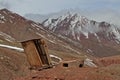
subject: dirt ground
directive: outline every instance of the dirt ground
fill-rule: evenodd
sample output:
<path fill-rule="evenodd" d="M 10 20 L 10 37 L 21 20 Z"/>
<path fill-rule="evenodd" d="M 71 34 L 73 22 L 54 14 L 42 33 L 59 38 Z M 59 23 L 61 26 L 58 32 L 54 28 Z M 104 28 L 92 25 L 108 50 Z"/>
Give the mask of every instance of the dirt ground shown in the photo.
<path fill-rule="evenodd" d="M 0 80 L 10 80 L 14 78 L 16 76 L 24 76 L 28 74 L 29 72 L 28 68 L 29 66 L 28 61 L 27 63 L 26 57 L 24 53 L 22 53 L 12 50 L 4 48 L 1 48 L 0 46 Z"/>
<path fill-rule="evenodd" d="M 115 75 L 115 73 L 110 71 L 108 70 L 110 69 L 102 68 L 84 68 L 86 67 L 82 68 L 77 68 L 73 67 L 69 68 L 57 66 L 57 67 L 51 69 L 47 69 L 42 71 L 32 71 L 31 74 L 23 78 L 23 77 L 16 78 L 15 80 L 119 80 L 120 78 L 120 76 L 119 75 Z"/>
<path fill-rule="evenodd" d="M 112 57 L 100 58 L 100 59 L 98 59 L 98 62 L 100 63 L 99 66 L 97 68 L 91 68 L 91 67 L 83 66 L 84 67 L 74 66 L 74 65 L 70 65 L 71 66 L 65 67 L 63 66 L 63 63 L 61 63 L 57 65 L 55 67 L 49 69 L 46 69 L 41 71 L 35 71 L 35 70 L 32 70 L 31 73 L 27 76 L 26 77 L 19 77 L 13 80 L 120 80 L 120 62 L 119 63 L 114 61 L 115 61 L 118 61 L 119 60 L 119 57 L 118 56 L 115 56 L 113 58 Z M 106 59 L 108 63 L 111 63 L 111 64 L 105 64 Z M 113 61 L 112 64 L 111 61 Z M 115 60 L 115 61 L 112 60 Z M 69 63 L 68 64 L 69 64 Z"/>
<path fill-rule="evenodd" d="M 24 53 L 18 52 L 17 51 L 4 48 L 0 48 L 0 80 L 120 80 L 120 56 L 116 56 L 110 57 L 100 58 L 96 60 L 96 64 L 98 64 L 98 66 L 97 68 L 93 68 L 85 66 L 81 67 L 77 65 L 73 64 L 71 66 L 71 63 L 68 67 L 64 67 L 63 64 L 64 62 L 59 63 L 59 64 L 54 66 L 53 68 L 46 69 L 40 70 L 42 71 L 34 70 L 29 70 L 29 66 L 30 67 L 27 61 L 26 57 Z M 71 59 L 66 59 L 69 60 Z M 74 59 L 73 57 L 72 59 Z"/>

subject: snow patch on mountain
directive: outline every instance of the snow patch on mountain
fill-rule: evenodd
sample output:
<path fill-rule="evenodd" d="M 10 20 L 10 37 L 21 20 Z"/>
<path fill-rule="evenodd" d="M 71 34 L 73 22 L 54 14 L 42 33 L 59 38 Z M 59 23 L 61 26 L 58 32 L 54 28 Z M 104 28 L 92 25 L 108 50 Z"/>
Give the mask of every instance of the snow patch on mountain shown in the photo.
<path fill-rule="evenodd" d="M 90 67 L 96 67 L 98 66 L 94 63 L 92 62 L 94 61 L 88 58 L 86 60 L 85 58 L 84 65 L 86 65 Z"/>
<path fill-rule="evenodd" d="M 8 48 L 11 49 L 16 50 L 22 52 L 24 51 L 24 49 L 12 46 L 1 44 L 0 43 L 0 47 Z"/>
<path fill-rule="evenodd" d="M 62 60 L 63 59 L 59 57 L 54 55 L 50 54 L 51 59 L 53 57 L 57 59 L 61 62 Z"/>
<path fill-rule="evenodd" d="M 5 18 L 1 13 L 0 15 L 0 23 L 5 23 L 6 19 Z"/>

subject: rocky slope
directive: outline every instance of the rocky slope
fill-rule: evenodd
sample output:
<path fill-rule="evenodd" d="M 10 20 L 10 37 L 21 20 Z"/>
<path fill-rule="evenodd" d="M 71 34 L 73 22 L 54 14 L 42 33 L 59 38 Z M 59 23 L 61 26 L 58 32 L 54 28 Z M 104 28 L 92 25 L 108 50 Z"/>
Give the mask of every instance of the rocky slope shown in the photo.
<path fill-rule="evenodd" d="M 21 53 L 22 52 L 17 52 L 17 51 L 5 48 L 0 47 L 0 80 L 12 80 L 16 77 L 21 76 L 26 76 L 29 72 L 30 74 L 29 67 L 30 67 L 27 61 L 25 54 Z"/>
<path fill-rule="evenodd" d="M 83 56 L 79 53 L 82 53 L 82 51 L 77 49 L 69 44 L 70 41 L 66 42 L 65 42 L 64 38 L 59 37 L 53 33 L 50 32 L 44 29 L 43 29 L 42 25 L 26 19 L 23 17 L 6 9 L 1 9 L 3 10 L 0 10 L 0 66 L 0 80 L 10 80 L 15 78 L 13 77 L 23 76 L 27 75 L 31 71 L 27 70 L 29 69 L 29 65 L 26 59 L 24 52 L 19 52 L 18 50 L 11 49 L 11 48 L 13 48 L 12 46 L 23 47 L 20 44 L 20 42 L 32 39 L 41 38 L 43 38 L 46 42 L 48 46 L 48 50 L 49 54 L 54 54 L 49 56 L 53 57 L 52 58 L 52 60 L 57 62 L 59 60 L 55 59 L 56 56 L 60 57 L 60 60 L 76 58 L 79 58 Z M 5 48 L 3 45 L 2 45 L 1 44 L 6 44 Z M 7 45 L 11 45 L 10 49 L 8 49 L 9 46 Z"/>
<path fill-rule="evenodd" d="M 73 29 L 76 27 L 64 26 L 68 24 L 64 22 L 67 20 L 61 22 L 62 27 L 57 29 L 58 26 L 52 28 L 51 25 L 47 26 L 45 24 L 45 29 L 43 25 L 42 25 L 26 19 L 6 9 L 2 9 L 1 11 L 0 9 L 0 44 L 14 45 L 15 46 L 21 47 L 21 45 L 17 43 L 20 42 L 25 41 L 31 39 L 41 38 L 45 39 L 48 45 L 49 53 L 60 57 L 60 60 L 64 60 L 70 62 L 77 59 L 83 60 L 87 56 L 83 55 L 83 54 L 87 52 L 90 53 L 89 57 L 93 58 L 90 54 L 94 55 L 102 57 L 104 56 L 117 55 L 120 53 L 119 48 L 119 37 L 113 36 L 112 35 L 113 40 L 112 41 L 111 37 L 109 41 L 106 37 L 105 39 L 104 33 L 97 32 L 96 29 L 91 32 L 90 31 L 84 24 L 89 20 L 83 17 L 85 20 L 83 24 L 85 26 L 81 27 L 81 30 L 78 30 L 80 28 Z M 98 80 L 118 80 L 120 79 L 119 74 L 119 61 L 118 63 L 119 57 L 107 58 L 101 58 L 100 60 L 96 61 L 96 63 L 106 67 L 98 68 L 90 68 L 86 67 L 80 68 L 79 66 L 71 65 L 74 67 L 70 67 L 66 68 L 62 66 L 62 63 L 50 69 L 46 69 L 42 71 L 29 71 L 28 69 L 29 65 L 27 62 L 26 57 L 23 53 L 16 50 L 11 50 L 12 47 L 9 49 L 6 48 L 11 46 L 7 46 L 3 48 L 1 47 L 4 45 L 1 45 L 0 50 L 0 80 L 51 80 L 70 80 L 79 79 L 83 80 L 88 79 L 93 80 L 91 79 Z M 107 32 L 105 31 L 111 27 L 106 27 L 102 26 L 102 27 L 98 29 L 106 29 L 102 32 Z M 118 27 L 113 27 L 112 30 L 115 29 L 115 31 L 120 31 L 116 28 Z M 78 35 L 79 31 L 81 31 L 79 35 L 81 37 L 77 38 L 78 37 Z M 116 34 L 118 33 L 116 32 L 112 32 Z M 22 77 L 26 75 L 29 75 L 25 77 Z M 98 23 L 99 22 L 95 22 L 97 25 Z M 46 22 L 47 24 L 47 19 L 44 23 Z M 76 31 L 76 29 L 78 33 L 74 32 Z M 117 65 L 112 65 L 112 64 L 116 64 Z M 94 25 L 94 21 L 93 20 L 93 23 Z M 105 24 L 106 26 L 106 23 L 102 23 Z M 57 19 L 54 20 L 57 21 Z M 67 31 L 64 30 L 69 30 Z M 109 62 L 108 64 L 106 63 Z"/>
<path fill-rule="evenodd" d="M 43 24 L 45 29 L 51 31 L 56 34 L 59 35 L 66 37 L 70 39 L 72 39 L 72 41 L 75 41 L 79 43 L 82 49 L 86 51 L 86 52 L 91 54 L 94 55 L 101 57 L 104 56 L 109 56 L 117 54 L 119 54 L 120 49 L 119 51 L 120 44 L 119 46 L 120 40 L 120 29 L 116 26 L 112 24 L 110 24 L 106 22 L 97 22 L 93 20 L 90 20 L 83 16 L 78 15 L 80 14 L 74 14 L 68 13 L 64 15 L 57 18 L 50 18 L 44 21 L 43 21 L 42 25 Z"/>
<path fill-rule="evenodd" d="M 70 40 L 68 40 L 66 41 L 67 38 L 60 36 L 57 35 L 51 32 L 44 29 L 41 24 L 36 23 L 32 21 L 28 20 L 21 16 L 6 9 L 1 9 L 3 10 L 0 10 L 0 37 L 1 43 L 3 43 L 7 42 L 7 44 L 8 44 L 21 47 L 19 44 L 18 46 L 16 42 L 21 42 L 32 39 L 44 38 L 42 39 L 46 40 L 47 44 L 48 44 L 49 52 L 50 53 L 54 54 L 59 55 L 62 57 L 66 56 L 67 57 L 73 56 L 75 57 L 79 55 L 82 55 L 80 54 L 85 52 L 83 52 L 78 48 L 77 48 L 72 44 L 70 43 L 76 43 L 74 44 L 78 43 Z"/>

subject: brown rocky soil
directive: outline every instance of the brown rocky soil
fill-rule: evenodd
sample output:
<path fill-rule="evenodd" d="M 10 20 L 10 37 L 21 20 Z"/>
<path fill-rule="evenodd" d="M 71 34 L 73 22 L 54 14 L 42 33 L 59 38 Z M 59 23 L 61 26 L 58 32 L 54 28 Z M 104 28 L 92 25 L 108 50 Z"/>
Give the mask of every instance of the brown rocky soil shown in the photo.
<path fill-rule="evenodd" d="M 58 65 L 52 68 L 39 71 L 32 70 L 31 72 L 32 73 L 25 77 L 20 77 L 13 79 L 16 80 L 120 80 L 120 63 L 116 62 L 111 63 L 112 60 L 116 60 L 115 61 L 119 60 L 119 57 L 117 56 L 113 57 L 102 58 L 97 61 L 100 62 L 100 63 L 102 67 L 93 68 L 87 67 L 83 66 L 85 67 L 74 66 L 72 65 L 71 67 L 71 65 L 67 67 L 63 67 L 63 64 L 61 63 Z M 102 63 L 101 60 L 103 61 L 103 60 L 107 61 L 106 60 L 108 61 L 106 63 Z M 110 63 L 112 64 L 107 64 Z"/>
<path fill-rule="evenodd" d="M 28 68 L 29 66 L 25 56 L 24 53 L 22 53 L 12 50 L 4 48 L 1 48 L 0 46 L 0 80 L 10 80 L 14 78 L 16 76 L 24 76 L 28 74 L 29 72 Z"/>
<path fill-rule="evenodd" d="M 96 63 L 98 63 L 100 67 L 95 68 L 85 67 L 79 67 L 79 66 L 74 64 L 70 65 L 67 67 L 63 67 L 63 63 L 67 61 L 65 61 L 63 62 L 53 67 L 53 68 L 41 70 L 42 71 L 34 70 L 29 71 L 29 64 L 27 62 L 26 57 L 24 53 L 18 52 L 17 51 L 4 48 L 0 48 L 0 80 L 120 80 L 120 63 L 119 58 L 120 56 L 107 57 L 101 58 L 96 60 Z M 63 60 L 67 60 L 68 64 L 70 63 L 68 62 L 75 58 L 68 57 L 65 59 Z"/>
<path fill-rule="evenodd" d="M 37 72 L 37 71 L 32 73 L 26 77 L 22 78 L 17 78 L 14 80 L 114 80 L 113 76 L 112 78 L 111 75 L 106 72 L 107 73 L 102 72 L 104 71 L 100 72 L 102 70 L 100 70 L 97 68 L 78 68 L 72 67 L 74 68 L 67 68 L 58 66 L 55 68 L 50 69 Z"/>

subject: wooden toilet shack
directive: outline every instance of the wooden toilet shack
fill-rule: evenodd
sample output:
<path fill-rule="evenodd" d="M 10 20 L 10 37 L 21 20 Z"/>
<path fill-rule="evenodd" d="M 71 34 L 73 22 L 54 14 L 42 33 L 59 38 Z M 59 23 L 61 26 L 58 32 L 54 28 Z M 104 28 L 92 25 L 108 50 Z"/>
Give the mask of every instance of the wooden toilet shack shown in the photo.
<path fill-rule="evenodd" d="M 34 39 L 30 40 L 22 42 L 21 43 L 23 47 L 28 60 L 28 61 L 32 68 L 46 68 L 51 67 L 52 63 L 51 65 L 51 60 L 49 54 L 48 55 L 48 51 L 45 41 L 42 39 Z"/>

